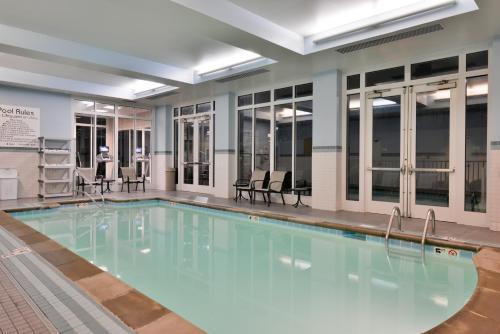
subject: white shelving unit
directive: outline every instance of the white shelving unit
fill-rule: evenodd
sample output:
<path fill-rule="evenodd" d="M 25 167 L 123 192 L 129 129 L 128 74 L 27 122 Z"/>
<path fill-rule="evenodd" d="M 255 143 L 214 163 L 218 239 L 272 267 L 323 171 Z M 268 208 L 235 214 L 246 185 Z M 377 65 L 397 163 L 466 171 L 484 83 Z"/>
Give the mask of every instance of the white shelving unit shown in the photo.
<path fill-rule="evenodd" d="M 73 177 L 72 179 L 74 165 L 73 164 L 73 140 L 66 138 L 55 138 L 39 137 L 39 177 L 38 181 L 39 185 L 39 197 L 45 198 L 71 196 L 73 195 L 72 189 Z"/>

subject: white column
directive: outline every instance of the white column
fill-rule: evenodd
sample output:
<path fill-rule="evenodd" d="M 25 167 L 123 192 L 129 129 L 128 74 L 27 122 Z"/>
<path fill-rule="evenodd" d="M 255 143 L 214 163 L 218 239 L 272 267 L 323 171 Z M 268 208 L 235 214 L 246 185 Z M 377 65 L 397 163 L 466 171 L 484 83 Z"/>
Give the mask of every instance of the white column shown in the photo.
<path fill-rule="evenodd" d="M 235 137 L 235 97 L 234 93 L 223 93 L 215 97 L 215 144 L 214 151 L 215 159 L 214 164 L 215 172 L 214 174 L 215 196 L 219 197 L 228 198 L 232 197 L 234 191 L 232 186 L 236 177 L 236 161 L 235 152 L 236 148 Z"/>
<path fill-rule="evenodd" d="M 154 119 L 153 123 L 154 139 L 154 148 L 152 156 L 152 186 L 154 189 L 165 190 L 165 174 L 166 168 L 173 167 L 173 131 L 172 110 L 171 106 L 165 105 L 167 106 L 159 106 L 154 109 Z"/>
<path fill-rule="evenodd" d="M 500 140 L 500 36 L 494 40 L 491 51 L 489 66 L 490 71 L 489 80 L 488 126 L 488 140 L 489 146 L 487 160 L 487 214 L 489 223 L 492 230 L 500 231 Z"/>
<path fill-rule="evenodd" d="M 341 109 L 340 105 L 341 97 L 341 72 L 336 70 L 315 74 L 314 79 L 313 114 L 313 142 L 312 165 L 312 207 L 318 209 L 329 210 L 333 211 L 339 209 L 340 195 L 340 180 L 341 140 Z"/>

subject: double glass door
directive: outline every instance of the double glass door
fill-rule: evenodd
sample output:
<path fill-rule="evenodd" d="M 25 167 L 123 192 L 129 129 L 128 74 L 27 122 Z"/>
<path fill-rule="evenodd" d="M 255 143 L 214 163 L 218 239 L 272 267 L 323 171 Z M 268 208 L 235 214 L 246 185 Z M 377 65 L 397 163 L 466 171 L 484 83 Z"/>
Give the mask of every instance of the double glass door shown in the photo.
<path fill-rule="evenodd" d="M 178 170 L 179 170 L 179 182 L 183 190 L 192 191 L 199 191 L 204 190 L 213 185 L 213 161 L 212 128 L 212 116 L 207 115 L 190 118 L 184 118 L 180 123 L 180 127 L 179 131 L 180 139 L 179 143 L 181 147 L 179 151 L 180 155 Z"/>
<path fill-rule="evenodd" d="M 455 138 L 456 116 L 456 82 L 435 83 L 374 92 L 367 94 L 367 120 L 366 157 L 368 164 L 365 181 L 367 211 L 388 214 L 394 206 L 399 206 L 404 216 L 411 217 L 424 218 L 428 209 L 432 207 L 441 220 L 454 220 L 454 208 L 458 204 L 451 194 L 458 193 L 454 188 L 456 153 L 450 147 L 451 138 Z"/>

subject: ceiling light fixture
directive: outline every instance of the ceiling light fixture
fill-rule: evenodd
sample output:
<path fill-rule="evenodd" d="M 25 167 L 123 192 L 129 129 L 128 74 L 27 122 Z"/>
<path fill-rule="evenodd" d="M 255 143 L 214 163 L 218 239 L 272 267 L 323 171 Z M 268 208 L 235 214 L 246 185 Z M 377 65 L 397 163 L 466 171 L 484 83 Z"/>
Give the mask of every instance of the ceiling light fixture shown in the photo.
<path fill-rule="evenodd" d="M 319 33 L 311 39 L 316 44 L 322 44 L 343 36 L 396 21 L 432 11 L 441 9 L 456 5 L 458 0 L 428 0 L 428 1 L 416 3 L 416 4 L 404 7 L 382 14 L 374 16 L 338 27 L 323 33 Z"/>
<path fill-rule="evenodd" d="M 248 60 L 230 65 L 222 67 L 208 71 L 197 73 L 200 76 L 205 76 L 223 72 L 236 69 L 240 67 L 246 66 L 255 63 L 264 59 L 266 59 L 264 57 L 260 56 L 259 57 Z"/>

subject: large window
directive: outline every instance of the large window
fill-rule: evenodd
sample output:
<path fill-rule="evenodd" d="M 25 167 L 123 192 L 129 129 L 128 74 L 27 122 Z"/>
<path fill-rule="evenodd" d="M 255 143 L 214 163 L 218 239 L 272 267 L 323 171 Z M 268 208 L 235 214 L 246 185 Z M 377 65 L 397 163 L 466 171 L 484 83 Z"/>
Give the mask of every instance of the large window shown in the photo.
<path fill-rule="evenodd" d="M 81 100 L 73 100 L 73 111 L 75 115 L 76 159 L 77 166 L 84 168 L 93 168 L 96 177 L 103 177 L 107 179 L 114 179 L 120 176 L 119 167 L 135 167 L 138 175 L 146 175 L 149 179 L 151 172 L 151 141 L 152 113 L 150 109 L 122 106 L 116 106 L 112 104 Z M 105 146 L 109 150 L 109 154 L 113 156 L 113 162 L 103 163 L 98 163 L 97 156 Z M 115 128 L 118 134 L 115 138 Z"/>
<path fill-rule="evenodd" d="M 244 109 L 238 111 L 238 127 L 239 131 L 238 136 L 238 179 L 249 179 L 252 173 L 252 128 L 253 130 L 252 121 L 252 109 Z"/>
<path fill-rule="evenodd" d="M 355 94 L 347 96 L 347 130 L 346 139 L 347 137 L 346 146 L 346 169 L 347 173 L 346 178 L 346 196 L 347 200 L 359 201 L 359 173 L 360 125 L 360 94 Z"/>
<path fill-rule="evenodd" d="M 295 105 L 295 162 L 295 187 L 311 187 L 312 183 L 312 145 L 313 123 L 313 111 L 312 100 L 297 102 Z"/>
<path fill-rule="evenodd" d="M 312 142 L 313 120 L 313 104 L 311 99 L 313 92 L 312 82 L 294 86 L 283 87 L 273 90 L 257 92 L 253 94 L 242 95 L 238 97 L 238 156 L 238 178 L 249 178 L 254 169 L 281 171 L 289 171 L 292 177 L 290 186 L 301 187 L 311 187 L 312 181 Z M 274 102 L 269 98 L 274 96 Z"/>
<path fill-rule="evenodd" d="M 465 149 L 465 211 L 486 212 L 486 189 L 487 185 L 486 181 L 487 147 L 487 110 L 488 88 L 488 80 L 487 76 L 467 78 L 466 105 L 466 119 L 465 138 L 466 142 Z"/>
<path fill-rule="evenodd" d="M 257 169 L 266 170 L 270 170 L 270 142 L 271 122 L 272 116 L 270 107 L 262 107 L 255 109 L 255 167 Z"/>
<path fill-rule="evenodd" d="M 275 118 L 276 122 L 275 127 L 275 170 L 280 171 L 292 171 L 292 156 L 293 150 L 292 146 L 293 140 L 293 121 L 294 119 L 293 104 L 289 103 L 275 106 Z"/>

